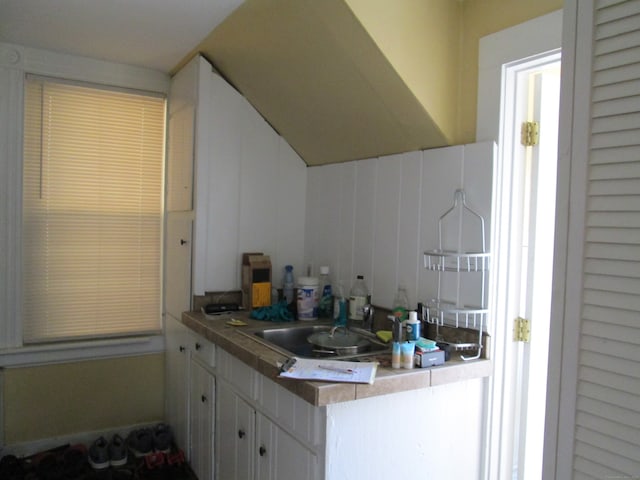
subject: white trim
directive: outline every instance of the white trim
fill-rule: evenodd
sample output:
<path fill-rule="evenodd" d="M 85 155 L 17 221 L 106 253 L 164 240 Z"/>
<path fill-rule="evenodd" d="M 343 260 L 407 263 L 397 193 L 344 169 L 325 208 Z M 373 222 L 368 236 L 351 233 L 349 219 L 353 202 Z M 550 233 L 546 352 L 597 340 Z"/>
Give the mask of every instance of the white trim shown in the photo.
<path fill-rule="evenodd" d="M 547 411 L 543 473 L 544 478 L 571 478 L 573 474 L 573 457 L 575 442 L 575 423 L 581 310 L 583 281 L 582 263 L 584 243 L 587 162 L 590 144 L 590 114 L 591 102 L 584 100 L 590 98 L 592 56 L 593 0 L 566 0 L 563 46 L 565 52 L 562 63 L 561 95 L 556 220 L 555 257 L 553 279 L 552 320 L 550 338 L 555 340 L 551 345 L 549 357 L 550 373 L 547 394 Z M 583 33 L 581 41 L 577 41 L 579 32 Z"/>
<path fill-rule="evenodd" d="M 167 94 L 169 90 L 170 78 L 166 73 L 141 67 L 128 65 L 33 48 L 14 44 L 0 43 L 0 66 L 18 69 L 24 72 L 60 78 L 141 90 L 157 92 Z"/>
<path fill-rule="evenodd" d="M 507 64 L 523 69 L 541 57 L 559 51 L 561 44 L 562 11 L 557 11 L 480 39 L 478 96 L 477 141 L 495 140 L 499 146 L 494 167 L 493 194 L 491 243 L 493 252 L 489 307 L 495 314 L 494 319 L 506 316 L 504 295 L 508 290 L 507 265 L 502 254 L 503 262 L 496 255 L 508 245 L 508 226 L 511 219 L 509 193 L 505 185 L 511 182 L 510 162 L 506 161 L 510 157 L 511 147 L 505 139 L 511 132 L 501 131 L 510 113 L 501 101 L 509 87 L 504 77 Z M 507 463 L 503 455 L 512 456 L 501 451 L 504 415 L 512 415 L 511 411 L 504 411 L 503 399 L 507 381 L 507 367 L 510 360 L 506 355 L 503 339 L 510 337 L 510 326 L 494 320 L 494 324 L 489 326 L 494 338 L 491 355 L 494 362 L 494 374 L 488 381 L 485 404 L 487 421 L 482 478 L 499 478 Z"/>
<path fill-rule="evenodd" d="M 159 334 L 152 336 L 131 337 L 116 339 L 75 342 L 54 344 L 38 346 L 29 346 L 4 349 L 0 350 L 0 367 L 32 366 L 46 364 L 65 363 L 65 362 L 148 354 L 164 352 L 164 336 Z"/>
<path fill-rule="evenodd" d="M 122 438 L 126 438 L 131 431 L 143 428 L 151 428 L 158 423 L 150 424 L 139 424 L 123 426 L 116 428 L 77 433 L 25 442 L 7 445 L 2 451 L 2 455 L 12 454 L 20 458 L 28 456 L 64 445 L 75 445 L 82 444 L 88 447 L 97 439 L 102 436 L 109 441 L 115 434 L 119 434 Z"/>

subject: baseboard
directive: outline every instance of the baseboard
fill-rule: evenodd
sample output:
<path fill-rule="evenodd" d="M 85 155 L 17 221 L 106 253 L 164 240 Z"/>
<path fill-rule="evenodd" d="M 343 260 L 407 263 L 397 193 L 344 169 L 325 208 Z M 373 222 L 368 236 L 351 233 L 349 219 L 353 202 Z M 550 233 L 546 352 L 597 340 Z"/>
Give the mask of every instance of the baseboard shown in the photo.
<path fill-rule="evenodd" d="M 116 433 L 125 438 L 133 430 L 146 427 L 151 427 L 158 424 L 158 422 L 150 424 L 140 424 L 124 426 L 116 428 L 87 432 L 83 432 L 66 435 L 7 445 L 0 449 L 0 456 L 12 454 L 19 458 L 25 457 L 63 445 L 83 444 L 88 447 L 97 439 L 102 435 L 109 441 Z"/>

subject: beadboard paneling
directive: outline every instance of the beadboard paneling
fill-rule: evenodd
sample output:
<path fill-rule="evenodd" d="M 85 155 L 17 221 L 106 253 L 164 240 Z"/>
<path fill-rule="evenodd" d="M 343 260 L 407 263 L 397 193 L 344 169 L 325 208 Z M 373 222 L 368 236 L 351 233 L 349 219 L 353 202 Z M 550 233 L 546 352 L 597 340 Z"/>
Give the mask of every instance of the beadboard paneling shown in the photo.
<path fill-rule="evenodd" d="M 394 155 L 340 164 L 308 168 L 308 175 L 305 262 L 312 264 L 316 272 L 321 264 L 329 264 L 334 283 L 342 283 L 347 291 L 358 273 L 363 275 L 372 293 L 373 304 L 390 308 L 399 282 L 405 284 L 411 305 L 433 297 L 437 294 L 435 275 L 422 269 L 422 251 L 438 247 L 437 219 L 453 204 L 455 189 L 462 188 L 466 189 L 468 205 L 488 220 L 491 213 L 492 171 L 494 147 L 493 142 L 482 143 Z M 490 224 L 487 220 L 486 228 L 487 246 Z"/>

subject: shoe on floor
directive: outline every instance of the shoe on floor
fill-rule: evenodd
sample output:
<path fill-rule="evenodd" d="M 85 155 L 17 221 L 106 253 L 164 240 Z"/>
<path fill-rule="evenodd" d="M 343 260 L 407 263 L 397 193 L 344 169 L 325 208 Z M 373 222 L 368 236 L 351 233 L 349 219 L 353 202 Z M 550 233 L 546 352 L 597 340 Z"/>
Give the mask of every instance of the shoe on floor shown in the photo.
<path fill-rule="evenodd" d="M 117 434 L 115 434 L 109 443 L 108 450 L 110 465 L 113 466 L 122 466 L 126 464 L 128 460 L 127 446 L 121 436 Z"/>
<path fill-rule="evenodd" d="M 144 428 L 142 429 L 133 430 L 128 436 L 126 441 L 128 448 L 136 458 L 141 458 L 153 452 L 153 441 L 152 432 L 148 429 Z"/>
<path fill-rule="evenodd" d="M 108 468 L 110 465 L 109 453 L 107 440 L 102 436 L 94 441 L 90 447 L 88 453 L 88 457 L 89 463 L 93 469 L 100 470 Z"/>
<path fill-rule="evenodd" d="M 173 440 L 173 437 L 170 428 L 166 424 L 160 423 L 155 426 L 152 433 L 153 437 L 153 448 L 155 452 L 169 453 L 170 451 Z"/>

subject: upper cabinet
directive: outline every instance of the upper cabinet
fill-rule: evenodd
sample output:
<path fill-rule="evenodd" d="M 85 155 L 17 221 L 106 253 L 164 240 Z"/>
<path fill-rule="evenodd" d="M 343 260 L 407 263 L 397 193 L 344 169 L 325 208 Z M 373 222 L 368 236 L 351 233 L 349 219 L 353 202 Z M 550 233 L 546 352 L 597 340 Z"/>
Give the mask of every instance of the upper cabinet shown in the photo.
<path fill-rule="evenodd" d="M 169 219 L 181 212 L 190 212 L 193 219 L 192 235 L 187 240 L 186 233 L 176 241 L 188 240 L 191 253 L 191 294 L 201 295 L 207 292 L 239 290 L 241 253 L 258 251 L 270 255 L 276 273 L 289 263 L 302 270 L 303 259 L 307 169 L 305 164 L 295 152 L 249 103 L 246 99 L 222 78 L 202 56 L 196 56 L 173 77 L 169 100 L 169 138 L 167 172 L 167 208 Z"/>

